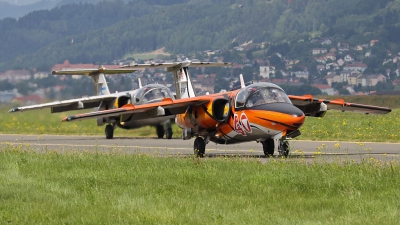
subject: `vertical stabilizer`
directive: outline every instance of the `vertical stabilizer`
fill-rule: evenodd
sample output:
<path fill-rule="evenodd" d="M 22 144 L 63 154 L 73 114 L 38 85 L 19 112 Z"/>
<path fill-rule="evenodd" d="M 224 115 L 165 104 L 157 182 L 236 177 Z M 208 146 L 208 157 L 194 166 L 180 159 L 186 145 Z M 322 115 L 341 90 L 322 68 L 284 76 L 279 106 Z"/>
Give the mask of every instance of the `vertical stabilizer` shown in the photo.
<path fill-rule="evenodd" d="M 173 71 L 173 75 L 176 93 L 176 98 L 179 99 L 194 97 L 195 97 L 195 93 L 193 83 L 190 76 L 189 68 L 187 67 L 183 67 L 178 70 Z"/>
<path fill-rule="evenodd" d="M 94 87 L 95 95 L 105 95 L 110 94 L 110 93 L 105 77 L 106 76 L 102 73 L 98 73 L 100 74 L 90 75 L 93 81 Z"/>

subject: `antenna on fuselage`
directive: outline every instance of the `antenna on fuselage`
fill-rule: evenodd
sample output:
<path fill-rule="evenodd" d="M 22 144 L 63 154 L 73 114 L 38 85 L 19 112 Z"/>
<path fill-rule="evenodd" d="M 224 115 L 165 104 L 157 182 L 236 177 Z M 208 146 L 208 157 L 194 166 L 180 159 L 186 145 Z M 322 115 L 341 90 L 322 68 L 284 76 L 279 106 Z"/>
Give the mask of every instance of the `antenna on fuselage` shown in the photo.
<path fill-rule="evenodd" d="M 243 76 L 241 73 L 239 76 L 241 88 L 244 88 L 245 87 L 244 78 L 243 80 Z"/>
<path fill-rule="evenodd" d="M 139 88 L 142 88 L 142 85 L 141 80 L 142 79 L 138 78 L 138 82 Z"/>

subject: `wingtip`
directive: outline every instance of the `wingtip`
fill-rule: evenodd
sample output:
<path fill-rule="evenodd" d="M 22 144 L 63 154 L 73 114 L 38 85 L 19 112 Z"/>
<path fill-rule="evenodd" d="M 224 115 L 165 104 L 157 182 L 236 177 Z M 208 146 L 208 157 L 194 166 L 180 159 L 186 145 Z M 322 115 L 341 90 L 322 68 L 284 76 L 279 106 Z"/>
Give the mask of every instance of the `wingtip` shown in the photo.
<path fill-rule="evenodd" d="M 8 113 L 11 113 L 20 111 L 21 110 L 17 107 L 15 108 L 13 108 L 8 111 Z"/>
<path fill-rule="evenodd" d="M 75 116 L 68 116 L 64 118 L 60 121 L 63 122 L 69 122 L 75 119 Z"/>

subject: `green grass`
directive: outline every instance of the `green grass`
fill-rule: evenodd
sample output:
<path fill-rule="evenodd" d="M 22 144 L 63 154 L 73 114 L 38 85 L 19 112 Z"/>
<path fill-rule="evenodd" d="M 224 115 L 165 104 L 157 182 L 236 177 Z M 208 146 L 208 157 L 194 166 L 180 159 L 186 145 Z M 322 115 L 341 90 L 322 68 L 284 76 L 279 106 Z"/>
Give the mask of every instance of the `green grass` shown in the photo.
<path fill-rule="evenodd" d="M 307 117 L 305 122 L 301 129 L 302 135 L 295 139 L 309 140 L 354 141 L 381 142 L 400 142 L 400 131 L 399 127 L 400 121 L 400 109 L 394 109 L 391 113 L 384 115 L 368 115 L 356 113 L 332 111 L 328 111 L 324 118 Z"/>
<path fill-rule="evenodd" d="M 89 111 L 82 110 L 51 114 L 49 109 L 12 113 L 7 113 L 13 106 L 0 106 L 0 133 L 13 134 L 42 134 L 65 135 L 105 135 L 104 132 L 105 126 L 98 127 L 95 119 L 75 122 L 60 122 L 64 117 Z M 115 130 L 114 135 L 117 136 L 126 136 L 130 137 L 139 136 L 149 136 L 156 137 L 156 131 L 155 127 L 147 126 L 139 129 L 124 130 L 119 128 Z M 180 128 L 174 125 L 173 129 L 175 137 L 180 137 L 181 133 Z"/>
<path fill-rule="evenodd" d="M 257 159 L 244 160 L 237 158 L 215 158 L 211 159 L 156 157 L 115 153 L 71 153 L 59 154 L 52 152 L 36 153 L 28 146 L 15 146 L 8 144 L 2 144 L 0 152 L 0 224 L 242 224 L 397 224 L 400 217 L 399 166 L 398 162 L 382 162 L 375 160 L 369 160 L 358 163 L 343 161 L 327 164 L 317 161 L 307 165 L 304 161 L 288 162 L 284 160 L 271 160 L 263 166 Z"/>
<path fill-rule="evenodd" d="M 367 115 L 356 113 L 333 111 L 328 111 L 324 118 L 319 118 L 307 117 L 305 123 L 301 129 L 302 135 L 295 139 L 312 140 L 358 141 L 395 142 L 400 142 L 400 129 L 398 128 L 400 123 L 400 109 L 394 109 L 391 113 L 384 115 Z M 0 133 L 46 134 L 67 135 L 104 135 L 104 126 L 98 127 L 95 120 L 90 120 L 75 122 L 60 122 L 62 118 L 68 115 L 73 115 L 77 113 L 82 113 L 82 111 L 75 111 L 56 114 L 52 114 L 47 110 L 43 110 L 18 113 L 6 113 L 11 107 L 4 106 L 0 108 Z M 130 130 L 116 129 L 115 136 L 127 136 L 132 137 L 136 136 L 155 137 L 156 135 L 155 128 L 147 126 L 139 129 Z M 174 137 L 181 137 L 181 129 L 175 125 L 173 127 Z"/>

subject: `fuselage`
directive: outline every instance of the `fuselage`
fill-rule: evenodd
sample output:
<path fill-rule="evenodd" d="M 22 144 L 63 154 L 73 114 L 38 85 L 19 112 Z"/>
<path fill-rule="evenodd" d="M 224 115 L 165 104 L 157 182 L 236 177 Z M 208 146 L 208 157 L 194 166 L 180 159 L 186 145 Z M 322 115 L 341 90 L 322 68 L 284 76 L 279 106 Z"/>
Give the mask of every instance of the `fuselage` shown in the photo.
<path fill-rule="evenodd" d="M 150 84 L 135 90 L 116 93 L 117 97 L 113 102 L 108 103 L 107 108 L 119 108 L 127 104 L 142 105 L 142 104 L 158 102 L 165 98 L 174 98 L 173 95 L 167 87 L 161 85 L 155 84 Z M 116 121 L 116 125 L 121 128 L 126 129 L 133 129 L 145 126 L 155 126 L 166 123 L 170 123 L 175 117 L 175 115 L 167 115 L 162 117 L 144 118 L 136 118 L 135 115 L 124 115 L 113 119 Z"/>
<path fill-rule="evenodd" d="M 189 108 L 186 113 L 177 116 L 176 121 L 179 126 L 184 129 L 189 128 L 199 135 L 204 136 L 208 136 L 210 141 L 222 144 L 230 144 L 250 141 L 267 139 L 279 135 L 284 136 L 288 133 L 298 130 L 304 122 L 305 116 L 303 112 L 292 104 L 282 89 L 275 85 L 268 83 L 257 83 L 235 91 L 209 95 L 210 99 L 226 99 L 225 106 L 211 101 L 207 104 Z M 216 111 L 215 107 L 223 107 Z"/>

